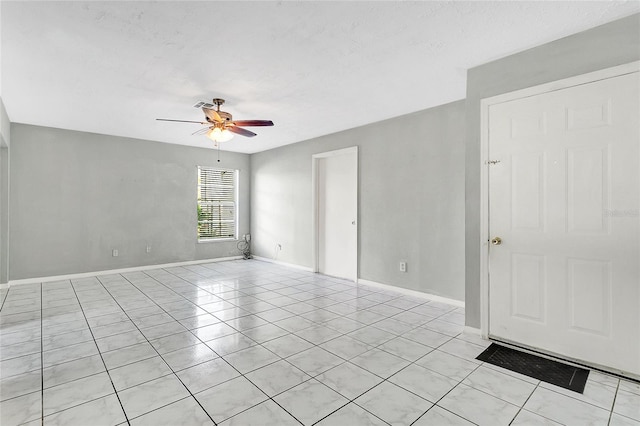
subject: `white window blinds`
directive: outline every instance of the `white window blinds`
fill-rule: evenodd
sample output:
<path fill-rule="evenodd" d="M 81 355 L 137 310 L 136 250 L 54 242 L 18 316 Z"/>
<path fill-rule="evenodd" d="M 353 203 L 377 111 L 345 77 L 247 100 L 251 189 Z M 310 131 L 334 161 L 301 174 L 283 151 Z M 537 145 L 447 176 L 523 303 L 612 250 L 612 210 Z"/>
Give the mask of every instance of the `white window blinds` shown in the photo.
<path fill-rule="evenodd" d="M 226 170 L 202 166 L 198 166 L 198 240 L 207 240 L 236 238 L 237 208 L 237 170 Z"/>

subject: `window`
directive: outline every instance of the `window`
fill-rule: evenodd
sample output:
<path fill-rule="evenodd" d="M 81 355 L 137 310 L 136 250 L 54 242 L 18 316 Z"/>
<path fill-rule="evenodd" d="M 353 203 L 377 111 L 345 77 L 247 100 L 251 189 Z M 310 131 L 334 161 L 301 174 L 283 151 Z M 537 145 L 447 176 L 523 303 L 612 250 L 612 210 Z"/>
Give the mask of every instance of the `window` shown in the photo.
<path fill-rule="evenodd" d="M 236 238 L 237 210 L 237 182 L 238 171 L 219 169 L 210 167 L 198 166 L 198 197 L 197 201 L 198 231 L 198 240 L 201 241 Z"/>

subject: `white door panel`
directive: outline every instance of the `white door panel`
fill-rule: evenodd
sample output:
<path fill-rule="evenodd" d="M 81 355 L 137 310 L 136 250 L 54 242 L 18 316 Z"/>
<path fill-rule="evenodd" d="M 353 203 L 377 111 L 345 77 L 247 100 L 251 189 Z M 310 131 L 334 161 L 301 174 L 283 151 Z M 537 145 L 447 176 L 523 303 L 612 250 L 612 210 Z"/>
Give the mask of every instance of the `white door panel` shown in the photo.
<path fill-rule="evenodd" d="M 318 271 L 324 274 L 353 280 L 357 279 L 357 151 L 349 151 L 317 159 L 318 220 Z"/>
<path fill-rule="evenodd" d="M 640 186 L 639 77 L 638 72 L 494 105 L 489 108 L 489 158 L 500 162 L 489 166 L 489 228 L 491 237 L 501 237 L 503 244 L 490 247 L 489 259 L 490 289 L 489 331 L 492 336 L 617 370 L 640 377 Z"/>

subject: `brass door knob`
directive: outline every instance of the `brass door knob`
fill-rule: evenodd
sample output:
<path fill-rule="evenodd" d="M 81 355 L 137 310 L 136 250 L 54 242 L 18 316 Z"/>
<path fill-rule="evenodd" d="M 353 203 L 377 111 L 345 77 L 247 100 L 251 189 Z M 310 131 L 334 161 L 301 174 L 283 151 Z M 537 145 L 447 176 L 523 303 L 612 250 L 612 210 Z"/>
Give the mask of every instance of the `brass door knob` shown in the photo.
<path fill-rule="evenodd" d="M 491 244 L 496 246 L 501 244 L 502 243 L 502 239 L 499 237 L 495 237 L 491 240 Z"/>

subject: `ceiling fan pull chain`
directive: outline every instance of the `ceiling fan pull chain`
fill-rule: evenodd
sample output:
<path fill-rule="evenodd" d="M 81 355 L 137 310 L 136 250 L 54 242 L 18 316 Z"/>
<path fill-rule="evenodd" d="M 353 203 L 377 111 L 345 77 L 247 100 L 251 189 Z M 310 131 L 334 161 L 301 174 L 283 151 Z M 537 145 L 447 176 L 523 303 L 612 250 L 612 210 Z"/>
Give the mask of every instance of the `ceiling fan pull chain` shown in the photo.
<path fill-rule="evenodd" d="M 220 145 L 218 142 L 217 147 L 217 153 L 218 159 L 217 157 L 217 162 L 220 162 Z"/>

